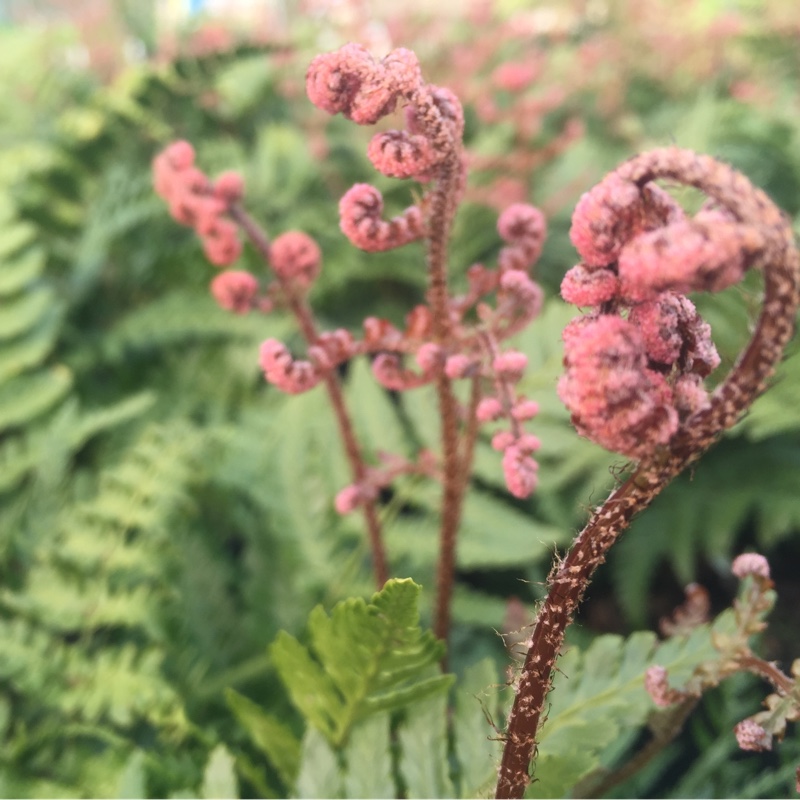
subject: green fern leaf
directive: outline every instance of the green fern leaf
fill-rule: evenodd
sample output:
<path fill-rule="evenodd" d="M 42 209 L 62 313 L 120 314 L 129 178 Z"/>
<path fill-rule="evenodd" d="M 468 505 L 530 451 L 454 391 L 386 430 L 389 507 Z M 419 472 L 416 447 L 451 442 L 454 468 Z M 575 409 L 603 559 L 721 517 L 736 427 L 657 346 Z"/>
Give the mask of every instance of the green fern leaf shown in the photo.
<path fill-rule="evenodd" d="M 2 265 L 0 272 L 0 297 L 6 298 L 18 293 L 35 280 L 42 273 L 45 258 L 43 251 L 39 248 L 31 248 L 26 250 L 21 254 L 11 257 L 6 253 L 0 252 L 0 265 Z M 22 230 L 24 234 L 23 241 L 29 237 L 30 233 L 22 225 L 12 230 Z M 7 247 L 8 241 L 4 236 L 0 241 L 0 251 Z"/>
<path fill-rule="evenodd" d="M 601 765 L 604 749 L 622 733 L 643 724 L 655 706 L 644 688 L 644 673 L 650 665 L 658 664 L 668 669 L 672 684 L 677 685 L 689 678 L 696 666 L 719 656 L 713 644 L 714 637 L 731 629 L 733 612 L 725 612 L 711 624 L 698 627 L 689 636 L 672 638 L 659 645 L 653 633 L 637 632 L 627 639 L 613 635 L 599 636 L 584 653 L 577 648 L 570 649 L 558 662 L 559 669 L 548 697 L 549 715 L 539 733 L 539 756 L 535 765 L 536 793 L 544 797 L 563 797 L 586 775 Z"/>
<path fill-rule="evenodd" d="M 280 315 L 261 316 L 257 315 L 234 315 L 221 310 L 207 292 L 176 290 L 126 315 L 105 335 L 102 344 L 103 356 L 111 362 L 123 358 L 126 353 L 176 347 L 181 344 L 230 339 L 252 341 L 253 345 L 270 336 L 282 338 L 290 327 L 290 320 Z M 96 352 L 80 353 L 76 357 L 80 362 L 96 360 Z"/>
<path fill-rule="evenodd" d="M 127 761 L 119 779 L 119 784 L 116 797 L 122 800 L 141 798 L 148 797 L 145 764 L 145 755 L 143 751 L 137 749 L 131 755 Z"/>
<path fill-rule="evenodd" d="M 234 759 L 224 745 L 219 745 L 211 752 L 204 771 L 200 796 L 208 800 L 214 800 L 214 798 L 239 798 L 238 783 L 234 767 Z"/>
<path fill-rule="evenodd" d="M 365 719 L 354 726 L 344 752 L 344 762 L 346 766 L 344 774 L 345 798 L 393 798 L 397 796 L 392 771 L 390 732 L 390 715 L 384 712 Z"/>
<path fill-rule="evenodd" d="M 350 407 L 356 412 L 354 422 L 361 441 L 365 443 L 375 452 L 379 450 L 402 456 L 407 454 L 409 444 L 399 423 L 397 413 L 385 389 L 378 384 L 371 372 L 366 359 L 358 358 L 352 364 L 346 387 Z"/>
<path fill-rule="evenodd" d="M 297 779 L 301 755 L 301 744 L 288 727 L 266 712 L 258 705 L 232 689 L 227 689 L 225 693 L 227 703 L 252 740 L 265 755 L 275 769 L 286 787 L 293 787 Z"/>
<path fill-rule="evenodd" d="M 502 723 L 497 671 L 492 659 L 485 659 L 466 670 L 463 679 L 456 688 L 456 704 L 453 728 L 455 755 L 460 766 L 458 776 L 460 789 L 459 796 L 463 798 L 488 796 L 496 781 L 497 769 L 502 753 L 502 744 L 498 733 L 490 728 L 490 722 Z"/>
<path fill-rule="evenodd" d="M 309 621 L 310 647 L 305 647 L 286 632 L 281 632 L 270 649 L 274 664 L 294 703 L 312 725 L 322 732 L 335 747 L 341 747 L 356 722 L 369 714 L 401 707 L 416 697 L 428 697 L 445 691 L 452 683 L 452 676 L 427 677 L 427 668 L 441 658 L 443 647 L 430 633 L 420 630 L 417 606 L 420 587 L 409 579 L 391 581 L 367 603 L 359 598 L 344 601 L 335 607 L 330 616 L 319 606 L 312 611 Z"/>
<path fill-rule="evenodd" d="M 72 373 L 64 367 L 56 367 L 49 370 L 21 376 L 12 380 L 0 387 L 0 430 L 23 426 L 51 408 L 66 395 L 72 385 Z"/>
<path fill-rule="evenodd" d="M 751 441 L 757 441 L 782 434 L 796 433 L 800 428 L 800 352 L 796 352 L 780 364 L 768 390 L 759 397 L 742 420 L 732 431 L 732 435 L 743 434 Z"/>
<path fill-rule="evenodd" d="M 312 727 L 308 727 L 302 745 L 301 768 L 298 776 L 295 796 L 309 800 L 317 798 L 337 798 L 342 796 L 342 781 L 338 761 L 325 736 Z"/>
<path fill-rule="evenodd" d="M 13 300 L 5 301 L 0 309 L 0 340 L 9 340 L 35 327 L 54 305 L 56 300 L 53 290 L 48 287 L 41 286 L 21 294 Z"/>
<path fill-rule="evenodd" d="M 52 314 L 42 320 L 40 325 L 20 337 L 15 338 L 0 350 L 0 384 L 23 373 L 27 370 L 40 365 L 54 347 L 58 330 L 58 317 Z"/>
<path fill-rule="evenodd" d="M 31 243 L 35 238 L 35 229 L 30 224 L 14 221 L 15 210 L 12 205 L 0 221 L 5 226 L 0 236 L 0 262 L 18 259 L 21 250 Z M 4 285 L 0 281 L 0 286 Z"/>
<path fill-rule="evenodd" d="M 416 798 L 441 798 L 454 796 L 454 789 L 448 770 L 447 711 L 446 697 L 440 696 L 421 704 L 415 704 L 408 710 L 405 722 L 398 731 L 398 739 L 400 747 L 400 772 L 406 791 L 406 796 Z"/>
<path fill-rule="evenodd" d="M 525 515 L 502 498 L 473 489 L 465 497 L 457 554 L 458 566 L 463 569 L 492 568 L 496 569 L 534 561 L 552 553 L 554 544 L 567 540 L 569 532 Z M 440 488 L 431 483 L 419 485 L 412 495 L 412 500 L 426 506 L 427 514 L 402 516 L 392 521 L 387 530 L 387 540 L 392 551 L 407 556 L 416 564 L 430 564 L 435 560 L 437 543 L 436 534 Z"/>

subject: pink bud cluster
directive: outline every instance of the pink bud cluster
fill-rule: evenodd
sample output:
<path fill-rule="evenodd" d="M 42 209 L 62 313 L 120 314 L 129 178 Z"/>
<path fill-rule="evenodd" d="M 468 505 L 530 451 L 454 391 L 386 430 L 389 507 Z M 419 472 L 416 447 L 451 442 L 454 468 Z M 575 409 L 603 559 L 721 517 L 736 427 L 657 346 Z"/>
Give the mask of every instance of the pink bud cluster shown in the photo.
<path fill-rule="evenodd" d="M 229 172 L 221 175 L 213 182 L 195 166 L 195 155 L 193 147 L 187 141 L 175 141 L 155 158 L 153 164 L 155 190 L 168 203 L 170 212 L 174 219 L 182 224 L 193 227 L 201 239 L 206 257 L 215 265 L 221 267 L 230 265 L 239 258 L 242 248 L 236 225 L 225 216 L 228 208 L 242 198 L 243 182 L 239 173 Z"/>
<path fill-rule="evenodd" d="M 670 687 L 669 682 L 667 669 L 660 665 L 656 665 L 647 669 L 645 673 L 644 684 L 645 689 L 658 707 L 665 708 L 686 699 L 687 695 L 680 691 Z"/>
<path fill-rule="evenodd" d="M 702 290 L 718 291 L 740 280 L 745 271 L 764 249 L 763 237 L 752 227 L 738 223 L 724 212 L 704 209 L 690 219 L 669 195 L 653 183 L 639 185 L 613 173 L 580 199 L 573 217 L 570 236 L 583 261 L 566 273 L 560 290 L 566 301 L 585 308 L 585 315 L 569 325 L 564 333 L 566 371 L 557 388 L 579 433 L 609 449 L 639 460 L 659 445 L 666 445 L 685 419 L 708 406 L 709 396 L 702 382 L 721 362 L 707 326 L 685 293 Z"/>
<path fill-rule="evenodd" d="M 350 188 L 341 199 L 339 206 L 341 228 L 353 245 L 369 252 L 377 252 L 392 249 L 422 238 L 425 233 L 425 226 L 421 210 L 415 205 L 410 206 L 401 214 L 388 221 L 382 220 L 383 199 L 379 190 L 369 184 L 359 183 Z"/>
<path fill-rule="evenodd" d="M 277 275 L 282 281 L 302 290 L 307 290 L 319 275 L 321 264 L 321 251 L 317 243 L 308 235 L 301 231 L 289 231 L 280 235 L 273 240 L 269 248 L 269 258 L 270 264 Z"/>
<path fill-rule="evenodd" d="M 748 718 L 740 722 L 735 726 L 734 731 L 739 746 L 742 750 L 753 751 L 768 751 L 772 749 L 773 735 L 755 720 Z"/>
<path fill-rule="evenodd" d="M 246 314 L 253 308 L 259 288 L 257 279 L 249 272 L 237 270 L 227 270 L 217 275 L 211 282 L 211 294 L 221 308 L 239 314 Z"/>
<path fill-rule="evenodd" d="M 460 102 L 450 90 L 423 82 L 416 54 L 402 47 L 378 61 L 361 45 L 350 43 L 334 52 L 318 55 L 309 66 L 306 77 L 306 87 L 309 98 L 315 105 L 331 114 L 340 113 L 359 124 L 373 124 L 393 112 L 400 105 L 405 108 L 406 129 L 378 133 L 371 139 L 367 154 L 376 169 L 386 176 L 400 178 L 414 178 L 422 182 L 434 181 L 448 164 L 459 172 L 463 184 L 464 163 L 460 155 L 464 121 Z M 365 184 L 357 184 L 342 197 L 339 208 L 341 229 L 356 247 L 373 252 L 384 251 L 421 238 L 426 234 L 423 214 L 420 206 L 412 206 L 389 221 L 382 220 L 383 202 L 379 190 Z"/>
<path fill-rule="evenodd" d="M 763 556 L 757 553 L 745 553 L 736 557 L 731 566 L 731 570 L 734 576 L 740 579 L 744 579 L 748 575 L 753 575 L 762 580 L 770 580 L 770 568 L 767 559 Z"/>
<path fill-rule="evenodd" d="M 266 379 L 282 391 L 289 394 L 299 394 L 314 388 L 329 372 L 350 359 L 359 350 L 351 334 L 342 328 L 334 331 L 320 334 L 314 343 L 309 346 L 307 359 L 295 359 L 282 342 L 271 338 L 261 344 L 260 363 Z"/>

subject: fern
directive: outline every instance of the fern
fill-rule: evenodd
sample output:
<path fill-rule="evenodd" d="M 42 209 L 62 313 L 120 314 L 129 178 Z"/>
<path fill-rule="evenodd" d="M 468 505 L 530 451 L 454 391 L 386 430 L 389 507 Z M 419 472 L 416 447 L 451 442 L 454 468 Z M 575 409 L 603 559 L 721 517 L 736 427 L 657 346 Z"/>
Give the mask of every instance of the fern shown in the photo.
<path fill-rule="evenodd" d="M 71 388 L 71 376 L 65 368 L 46 368 L 44 363 L 54 344 L 57 330 L 54 321 L 58 307 L 53 290 L 40 282 L 45 260 L 42 251 L 31 243 L 33 234 L 31 227 L 7 221 L 0 239 L 0 262 L 2 266 L 0 322 L 0 432 L 23 428 L 57 404 Z"/>
<path fill-rule="evenodd" d="M 272 659 L 295 704 L 314 727 L 324 734 L 335 747 L 341 746 L 358 720 L 371 714 L 404 706 L 412 700 L 437 694 L 447 689 L 453 681 L 449 675 L 426 677 L 427 668 L 441 658 L 444 647 L 429 634 L 419 629 L 417 603 L 420 587 L 409 580 L 391 580 L 368 604 L 360 599 L 347 600 L 337 605 L 329 617 L 320 606 L 315 608 L 309 619 L 310 648 L 306 648 L 288 633 L 282 632 L 271 647 Z"/>
<path fill-rule="evenodd" d="M 635 623 L 642 623 L 647 609 L 644 599 L 655 569 L 665 561 L 671 566 L 679 581 L 685 585 L 695 579 L 698 556 L 729 559 L 744 525 L 752 526 L 755 537 L 761 547 L 768 547 L 784 539 L 800 527 L 800 502 L 794 489 L 798 458 L 797 446 L 792 437 L 781 436 L 752 443 L 744 451 L 731 439 L 724 440 L 710 452 L 692 475 L 680 477 L 659 497 L 641 520 L 634 521 L 630 532 L 612 553 L 611 565 L 619 586 L 619 598 L 624 610 Z M 768 481 L 760 480 L 761 475 L 770 477 Z"/>
<path fill-rule="evenodd" d="M 717 657 L 713 642 L 715 636 L 731 631 L 734 625 L 732 612 L 725 612 L 712 624 L 700 626 L 687 636 L 672 638 L 658 645 L 654 634 L 643 632 L 634 634 L 626 640 L 618 636 L 608 635 L 597 638 L 584 653 L 576 648 L 570 650 L 559 660 L 559 670 L 549 697 L 550 709 L 547 721 L 539 735 L 539 756 L 535 767 L 536 791 L 541 797 L 564 797 L 582 778 L 603 765 L 606 748 L 612 750 L 617 737 L 644 723 L 655 708 L 643 685 L 645 669 L 655 663 L 667 668 L 676 686 L 689 677 L 696 666 Z"/>

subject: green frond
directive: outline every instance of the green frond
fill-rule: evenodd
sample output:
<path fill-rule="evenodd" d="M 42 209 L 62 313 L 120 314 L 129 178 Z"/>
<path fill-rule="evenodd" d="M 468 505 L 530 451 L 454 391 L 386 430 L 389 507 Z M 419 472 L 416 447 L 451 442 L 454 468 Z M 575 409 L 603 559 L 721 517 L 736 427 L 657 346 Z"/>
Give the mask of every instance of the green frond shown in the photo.
<path fill-rule="evenodd" d="M 447 733 L 447 704 L 445 696 L 439 696 L 422 703 L 418 703 L 408 709 L 405 724 L 398 729 L 398 740 L 400 748 L 399 771 L 408 796 L 416 798 L 433 798 L 452 797 L 456 794 L 449 773 Z"/>
<path fill-rule="evenodd" d="M 54 292 L 51 288 L 44 286 L 37 286 L 9 301 L 5 301 L 0 309 L 0 341 L 7 341 L 32 329 L 48 312 L 54 305 L 56 301 Z"/>
<path fill-rule="evenodd" d="M 72 386 L 72 376 L 70 371 L 61 365 L 48 370 L 23 375 L 13 379 L 0 386 L 0 431 L 21 427 L 29 423 L 51 408 L 66 396 Z"/>
<path fill-rule="evenodd" d="M 502 744 L 498 732 L 490 726 L 503 724 L 501 690 L 506 688 L 504 684 L 499 684 L 496 666 L 489 658 L 469 667 L 455 690 L 455 712 L 452 726 L 455 756 L 459 766 L 458 774 L 459 796 L 463 798 L 486 797 L 493 790 L 497 775 L 497 769 L 502 753 Z M 506 692 L 505 700 L 510 695 Z"/>
<path fill-rule="evenodd" d="M 52 470 L 54 453 L 59 452 L 63 458 L 64 453 L 74 453 L 96 435 L 140 415 L 152 405 L 153 396 L 147 393 L 140 393 L 109 407 L 81 414 L 76 402 L 66 401 L 49 416 L 43 424 L 29 426 L 24 435 L 10 436 L 0 443 L 0 491 L 7 491 L 15 487 L 31 472 L 47 472 Z"/>
<path fill-rule="evenodd" d="M 555 545 L 569 539 L 569 532 L 526 515 L 501 497 L 474 489 L 465 496 L 457 555 L 458 566 L 465 570 L 482 568 L 497 569 L 533 562 L 552 553 Z M 437 550 L 438 505 L 440 501 L 440 488 L 434 484 L 427 482 L 416 488 L 411 496 L 413 501 L 424 505 L 424 513 L 403 515 L 393 520 L 387 529 L 386 535 L 391 551 L 406 556 L 418 565 L 433 564 Z"/>
<path fill-rule="evenodd" d="M 666 667 L 673 685 L 680 686 L 701 663 L 719 658 L 713 643 L 715 636 L 729 631 L 732 624 L 732 612 L 726 612 L 711 624 L 699 626 L 688 636 L 674 637 L 659 645 L 654 634 L 647 632 L 636 633 L 626 639 L 613 635 L 599 636 L 584 653 L 577 648 L 570 649 L 560 659 L 552 690 L 548 697 L 549 713 L 538 735 L 539 752 L 534 775 L 538 796 L 554 798 L 563 797 L 585 776 L 603 764 L 604 751 L 622 734 L 644 723 L 656 707 L 644 688 L 644 674 L 653 663 Z"/>
<path fill-rule="evenodd" d="M 738 446 L 735 438 L 726 438 L 713 448 L 689 475 L 684 474 L 673 482 L 640 519 L 634 520 L 629 531 L 612 552 L 610 562 L 617 582 L 620 601 L 624 610 L 635 623 L 643 623 L 647 609 L 644 599 L 653 575 L 661 563 L 667 562 L 683 585 L 695 580 L 698 556 L 730 559 L 736 546 L 737 538 L 745 525 L 752 525 L 756 540 L 765 548 L 785 538 L 800 528 L 800 500 L 795 490 L 800 458 L 794 436 L 779 435 L 772 438 L 750 443 L 745 449 Z"/>
<path fill-rule="evenodd" d="M 34 281 L 43 272 L 45 256 L 43 249 L 36 247 L 27 248 L 21 253 L 13 252 L 18 247 L 27 244 L 32 235 L 31 229 L 25 225 L 18 225 L 6 231 L 4 236 L 0 239 L 0 297 L 5 299 L 20 292 Z"/>
<path fill-rule="evenodd" d="M 343 777 L 345 797 L 352 798 L 394 798 L 398 796 L 394 781 L 390 729 L 390 714 L 385 712 L 367 718 L 355 725 L 344 750 L 344 772 Z"/>
<path fill-rule="evenodd" d="M 205 800 L 212 800 L 216 798 L 227 799 L 239 798 L 239 788 L 234 766 L 235 760 L 224 745 L 219 745 L 212 750 L 204 771 L 200 795 Z"/>
<path fill-rule="evenodd" d="M 271 336 L 281 339 L 288 331 L 290 324 L 288 320 L 278 315 L 267 317 L 256 315 L 234 315 L 220 309 L 207 292 L 175 290 L 141 307 L 124 317 L 105 335 L 101 346 L 104 357 L 109 360 L 120 360 L 130 353 L 172 348 L 182 345 L 214 340 L 237 339 L 254 342 L 254 363 L 257 358 L 256 344 Z"/>
<path fill-rule="evenodd" d="M 43 363 L 54 347 L 59 327 L 59 319 L 57 315 L 52 314 L 42 319 L 40 325 L 12 340 L 0 349 L 0 385 L 30 369 L 37 367 Z"/>
<path fill-rule="evenodd" d="M 408 455 L 410 443 L 399 421 L 397 411 L 389 397 L 388 392 L 374 379 L 367 358 L 357 358 L 351 364 L 346 385 L 346 395 L 349 405 L 354 411 L 354 423 L 360 439 L 375 455 L 379 451 L 400 455 Z"/>
<path fill-rule="evenodd" d="M 308 800 L 342 797 L 342 778 L 336 754 L 323 734 L 313 727 L 309 727 L 303 739 L 302 748 L 301 765 L 294 796 Z"/>
<path fill-rule="evenodd" d="M 411 580 L 394 579 L 388 582 L 381 592 L 375 594 L 369 604 L 359 598 L 344 601 L 335 606 L 330 616 L 319 606 L 312 611 L 308 624 L 310 643 L 307 648 L 286 632 L 281 633 L 270 649 L 274 664 L 294 703 L 312 725 L 322 732 L 335 747 L 341 746 L 358 720 L 377 712 L 403 707 L 414 700 L 439 694 L 452 684 L 451 676 L 427 677 L 428 668 L 442 656 L 442 646 L 431 633 L 420 630 L 417 606 L 420 587 Z"/>
<path fill-rule="evenodd" d="M 225 693 L 227 703 L 249 735 L 251 739 L 275 769 L 286 787 L 293 787 L 297 779 L 301 756 L 301 744 L 290 729 L 272 715 L 267 713 L 258 705 L 232 689 L 227 689 Z"/>

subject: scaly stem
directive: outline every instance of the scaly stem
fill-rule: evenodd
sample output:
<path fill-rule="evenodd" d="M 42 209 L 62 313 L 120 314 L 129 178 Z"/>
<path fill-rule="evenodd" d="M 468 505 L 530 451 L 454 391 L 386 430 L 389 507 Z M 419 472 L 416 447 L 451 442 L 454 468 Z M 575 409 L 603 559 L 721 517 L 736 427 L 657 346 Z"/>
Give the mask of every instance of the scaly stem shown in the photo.
<path fill-rule="evenodd" d="M 434 633 L 438 638 L 446 640 L 450 624 L 450 610 L 456 565 L 456 545 L 464 488 L 462 464 L 459 455 L 459 443 L 458 406 L 450 380 L 441 369 L 435 381 L 440 413 L 443 468 L 443 491 L 441 512 L 439 558 L 437 568 L 437 590 L 434 615 Z M 441 166 L 432 196 L 428 224 L 428 301 L 433 315 L 434 339 L 440 346 L 446 344 L 451 334 L 450 308 L 447 281 L 447 246 L 455 208 L 455 194 L 458 186 L 460 165 L 458 153 L 454 151 Z"/>
<path fill-rule="evenodd" d="M 340 437 L 343 443 L 354 483 L 360 483 L 366 478 L 367 470 L 349 413 L 347 409 L 339 379 L 335 372 L 329 371 L 324 374 L 323 380 L 335 415 Z M 376 504 L 373 499 L 366 499 L 362 506 L 370 543 L 376 587 L 381 589 L 390 576 Z M 316 344 L 319 335 L 310 310 L 304 299 L 296 293 L 286 280 L 275 274 L 281 285 L 290 308 L 308 345 Z M 228 214 L 244 231 L 267 265 L 271 264 L 269 239 L 265 232 L 239 204 L 229 206 Z"/>
<path fill-rule="evenodd" d="M 739 656 L 737 660 L 740 666 L 751 673 L 766 680 L 771 683 L 776 690 L 785 695 L 790 694 L 794 688 L 795 684 L 793 680 L 779 669 L 775 664 L 766 661 L 752 654 Z"/>
<path fill-rule="evenodd" d="M 783 349 L 792 335 L 800 285 L 800 258 L 794 246 L 792 231 L 780 210 L 742 175 L 711 158 L 675 148 L 668 148 L 641 155 L 621 166 L 617 174 L 640 185 L 663 177 L 696 187 L 728 209 L 739 220 L 758 226 L 768 242 L 761 262 L 764 273 L 764 303 L 753 337 L 724 383 L 714 393 L 709 407 L 691 416 L 667 445 L 641 464 L 629 479 L 612 493 L 604 505 L 596 511 L 550 579 L 550 589 L 538 617 L 507 726 L 506 740 L 496 792 L 497 798 L 521 798 L 530 781 L 528 771 L 547 694 L 551 686 L 552 671 L 564 639 L 564 634 L 596 568 L 605 560 L 606 553 L 636 514 L 643 510 L 676 475 L 695 460 L 717 439 L 721 432 L 732 426 L 760 393 L 782 355 Z"/>

